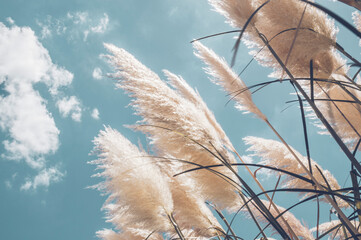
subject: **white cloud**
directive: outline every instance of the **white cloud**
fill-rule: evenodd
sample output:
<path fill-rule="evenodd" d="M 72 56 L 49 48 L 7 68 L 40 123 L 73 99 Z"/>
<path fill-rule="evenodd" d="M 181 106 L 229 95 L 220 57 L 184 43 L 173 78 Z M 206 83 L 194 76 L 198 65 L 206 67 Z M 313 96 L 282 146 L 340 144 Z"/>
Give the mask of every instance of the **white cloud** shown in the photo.
<path fill-rule="evenodd" d="M 52 65 L 48 71 L 48 74 L 44 76 L 43 81 L 49 88 L 49 91 L 53 97 L 59 94 L 59 90 L 62 87 L 69 86 L 71 83 L 73 79 L 73 74 L 68 71 L 64 68 L 60 67 L 56 65 Z"/>
<path fill-rule="evenodd" d="M 10 159 L 18 160 L 23 159 L 33 168 L 43 168 L 45 161 L 43 156 L 50 153 L 54 153 L 59 148 L 59 141 L 58 139 L 59 131 L 55 124 L 54 120 L 49 112 L 47 111 L 44 99 L 33 89 L 31 84 L 16 84 L 7 85 L 6 90 L 9 90 L 10 95 L 0 100 L 0 126 L 3 131 L 7 131 L 10 133 L 11 139 L 3 141 L 7 153 L 2 155 Z"/>
<path fill-rule="evenodd" d="M 59 110 L 59 111 L 63 117 L 67 117 L 70 113 L 73 120 L 79 122 L 81 121 L 82 109 L 81 110 L 79 99 L 74 96 L 70 96 L 72 97 L 65 97 L 59 100 L 58 100 L 56 104 Z"/>
<path fill-rule="evenodd" d="M 0 156 L 15 161 L 24 160 L 31 167 L 44 174 L 45 170 L 50 171 L 50 169 L 46 169 L 46 156 L 55 153 L 59 147 L 59 131 L 51 114 L 46 107 L 47 102 L 34 87 L 35 84 L 43 83 L 47 86 L 52 96 L 58 98 L 59 88 L 71 84 L 73 78 L 73 74 L 63 68 L 53 64 L 48 52 L 38 40 L 33 31 L 28 27 L 19 27 L 14 24 L 10 29 L 0 22 L 0 80 L 4 85 L 3 90 L 7 93 L 0 97 L 0 130 L 8 137 L 2 142 L 6 151 Z M 35 186 L 42 184 L 39 178 L 30 185 Z M 30 186 L 27 182 L 23 187 L 24 189 Z M 53 181 L 54 177 L 50 177 L 49 183 Z"/>
<path fill-rule="evenodd" d="M 94 33 L 104 33 L 106 30 L 109 23 L 109 18 L 107 14 L 105 13 L 104 12 L 104 17 L 100 19 L 98 24 L 95 26 L 90 28 L 90 30 Z"/>
<path fill-rule="evenodd" d="M 97 121 L 99 118 L 99 110 L 96 108 L 94 108 L 91 114 L 92 118 L 96 119 Z"/>
<path fill-rule="evenodd" d="M 69 72 L 53 64 L 48 52 L 40 43 L 31 29 L 27 27 L 22 28 L 15 26 L 8 28 L 0 22 L 0 78 L 5 79 L 4 90 L 9 94 L 5 97 L 0 98 L 0 128 L 4 131 L 9 133 L 10 138 L 3 142 L 7 151 L 4 155 L 9 158 L 18 160 L 25 159 L 32 168 L 42 168 L 44 164 L 43 156 L 56 151 L 59 145 L 58 138 L 59 132 L 51 115 L 46 108 L 46 102 L 33 87 L 33 84 L 41 82 L 45 83 L 49 88 L 51 93 L 55 94 L 59 86 L 69 85 L 72 81 L 73 75 Z"/>
<path fill-rule="evenodd" d="M 94 69 L 92 74 L 93 78 L 98 80 L 102 79 L 103 76 L 101 75 L 103 75 L 102 70 L 98 67 Z"/>
<path fill-rule="evenodd" d="M 53 167 L 51 168 L 43 169 L 41 172 L 32 179 L 27 179 L 25 183 L 20 187 L 20 190 L 22 190 L 26 191 L 31 189 L 35 190 L 39 187 L 43 187 L 48 188 L 51 183 L 55 183 L 61 181 L 65 174 L 61 172 L 60 172 L 57 168 Z"/>
<path fill-rule="evenodd" d="M 78 11 L 76 12 L 68 12 L 66 16 L 56 19 L 50 16 L 48 16 L 42 21 L 37 20 L 38 27 L 41 27 L 41 38 L 43 39 L 52 37 L 54 34 L 59 35 L 65 35 L 68 40 L 75 40 L 82 36 L 83 41 L 87 41 L 89 34 L 101 34 L 105 33 L 108 28 L 109 22 L 109 16 L 105 13 L 100 17 L 89 17 L 89 12 L 83 11 Z"/>
<path fill-rule="evenodd" d="M 83 35 L 84 35 L 83 40 L 84 42 L 87 41 L 88 36 L 90 32 L 88 31 L 90 30 L 84 30 Z"/>
<path fill-rule="evenodd" d="M 10 17 L 7 17 L 6 20 L 10 25 L 12 25 L 16 22 Z"/>
<path fill-rule="evenodd" d="M 88 22 L 89 20 L 88 16 L 89 16 L 88 12 L 83 12 L 77 11 L 79 12 L 72 13 L 68 12 L 67 14 L 67 18 L 71 20 L 74 24 L 84 24 Z"/>

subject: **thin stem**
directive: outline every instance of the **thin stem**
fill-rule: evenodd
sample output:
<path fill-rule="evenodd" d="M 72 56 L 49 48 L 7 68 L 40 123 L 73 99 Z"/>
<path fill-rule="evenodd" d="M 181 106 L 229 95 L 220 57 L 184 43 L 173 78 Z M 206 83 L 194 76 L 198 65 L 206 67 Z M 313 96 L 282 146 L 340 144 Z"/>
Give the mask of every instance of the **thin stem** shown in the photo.
<path fill-rule="evenodd" d="M 173 214 L 171 213 L 172 214 L 168 214 L 168 219 L 169 217 L 170 222 L 173 226 L 177 234 L 181 240 L 185 240 L 185 238 L 174 218 Z"/>
<path fill-rule="evenodd" d="M 250 170 L 248 166 L 245 165 L 245 167 L 254 180 L 263 192 L 265 192 L 265 190 L 262 185 L 258 180 L 251 170 Z M 281 216 L 281 219 L 284 223 L 290 232 L 292 236 L 296 239 L 298 239 L 297 235 L 295 233 L 292 229 L 291 227 L 283 216 Z M 279 210 L 272 200 L 272 198 L 266 193 L 265 195 L 266 197 L 269 201 L 272 206 L 277 213 L 278 214 L 280 214 L 280 212 Z M 245 162 L 241 157 L 235 149 L 234 152 L 243 164 Z"/>
<path fill-rule="evenodd" d="M 213 204 L 209 204 L 216 212 L 226 225 L 228 230 L 227 229 L 227 233 L 229 230 L 234 238 L 235 237 L 237 236 L 233 230 L 231 226 L 228 222 L 227 220 L 221 211 L 218 210 Z"/>

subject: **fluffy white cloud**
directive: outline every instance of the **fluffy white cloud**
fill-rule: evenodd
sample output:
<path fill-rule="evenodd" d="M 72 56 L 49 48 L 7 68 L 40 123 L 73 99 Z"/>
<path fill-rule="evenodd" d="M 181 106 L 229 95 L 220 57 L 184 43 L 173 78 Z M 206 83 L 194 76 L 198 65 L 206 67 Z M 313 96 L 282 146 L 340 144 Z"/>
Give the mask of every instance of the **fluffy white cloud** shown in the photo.
<path fill-rule="evenodd" d="M 68 117 L 66 116 L 71 115 L 72 119 L 75 121 L 79 122 L 81 121 L 82 109 L 81 110 L 79 99 L 74 96 L 70 96 L 72 97 L 65 97 L 59 100 L 58 100 L 56 104 L 59 110 L 59 111 L 63 117 Z"/>
<path fill-rule="evenodd" d="M 102 70 L 98 67 L 94 69 L 92 75 L 94 79 L 98 80 L 102 79 L 103 76 L 101 75 L 103 75 Z"/>
<path fill-rule="evenodd" d="M 20 190 L 22 190 L 26 191 L 31 189 L 35 190 L 39 187 L 43 187 L 47 188 L 51 183 L 55 183 L 61 181 L 65 174 L 61 172 L 57 169 L 57 168 L 53 167 L 52 168 L 44 169 L 37 175 L 32 179 L 27 179 L 25 183 L 20 187 Z"/>
<path fill-rule="evenodd" d="M 43 156 L 47 154 L 55 152 L 58 148 L 59 144 L 58 136 L 59 132 L 51 115 L 46 108 L 44 99 L 32 88 L 31 84 L 16 84 L 11 83 L 6 87 L 10 94 L 6 97 L 0 100 L 0 126 L 3 131 L 8 131 L 11 138 L 3 142 L 7 153 L 2 155 L 10 159 L 18 160 L 23 159 L 33 168 L 43 168 L 45 162 Z"/>
<path fill-rule="evenodd" d="M 91 114 L 92 118 L 96 119 L 97 121 L 99 118 L 99 110 L 96 108 L 94 108 Z"/>
<path fill-rule="evenodd" d="M 51 113 L 47 110 L 46 106 L 47 102 L 34 88 L 34 84 L 42 83 L 47 86 L 52 96 L 58 98 L 58 88 L 62 86 L 67 86 L 72 82 L 73 74 L 66 70 L 53 64 L 48 52 L 38 40 L 33 31 L 27 27 L 20 27 L 13 25 L 9 28 L 0 22 L 0 80 L 3 84 L 3 90 L 7 93 L 0 97 L 0 130 L 8 136 L 3 142 L 6 151 L 1 156 L 11 160 L 20 160 L 24 159 L 29 166 L 41 172 L 46 171 L 46 161 L 45 157 L 49 154 L 56 152 L 59 146 L 59 130 L 56 126 Z M 34 182 L 32 186 L 42 185 Z"/>

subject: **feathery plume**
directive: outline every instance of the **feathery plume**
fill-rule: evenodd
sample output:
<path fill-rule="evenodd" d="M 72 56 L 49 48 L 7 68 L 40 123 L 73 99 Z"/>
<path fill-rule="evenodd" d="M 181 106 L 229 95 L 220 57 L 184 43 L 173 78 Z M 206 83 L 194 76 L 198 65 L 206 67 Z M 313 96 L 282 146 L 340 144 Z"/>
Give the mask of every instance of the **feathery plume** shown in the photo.
<path fill-rule="evenodd" d="M 173 215 L 177 223 L 182 230 L 193 229 L 193 233 L 197 233 L 197 236 L 210 237 L 221 235 L 224 231 L 218 221 L 205 203 L 205 197 L 202 195 L 201 186 L 197 185 L 193 178 L 190 178 L 186 175 L 179 175 L 173 178 L 172 176 L 178 173 L 182 163 L 173 161 L 171 162 L 162 161 L 157 163 L 164 175 L 169 176 L 174 208 Z"/>
<path fill-rule="evenodd" d="M 346 68 L 338 68 L 338 62 L 334 55 L 330 54 L 335 44 L 336 35 L 337 31 L 332 20 L 331 22 L 324 13 L 313 7 L 308 6 L 303 14 L 305 3 L 295 0 L 272 0 L 263 6 L 261 10 L 256 13 L 251 24 L 252 31 L 246 36 L 245 43 L 251 48 L 258 50 L 262 49 L 264 44 L 260 38 L 259 33 L 266 37 L 272 47 L 283 62 L 286 63 L 287 58 L 287 66 L 291 72 L 296 77 L 309 77 L 309 63 L 312 58 L 314 61 L 314 76 L 320 78 L 326 78 L 335 71 L 340 74 L 346 73 Z M 255 9 L 265 3 L 265 0 L 246 0 L 242 1 L 230 0 L 210 0 L 210 4 L 220 13 L 226 17 L 233 27 L 242 28 L 244 23 Z M 271 53 L 266 48 L 255 57 L 261 64 L 276 69 L 272 75 L 277 78 L 281 77 L 282 69 Z M 246 6 L 242 11 L 236 11 L 236 9 L 241 9 Z M 295 42 L 294 41 L 296 31 L 298 32 Z M 298 24 L 302 16 L 302 21 L 300 25 Z M 292 45 L 292 52 L 290 49 Z"/>
<path fill-rule="evenodd" d="M 352 103 L 356 101 L 351 95 L 344 91 L 340 86 L 334 84 L 324 91 L 319 91 L 317 95 L 316 94 L 316 99 L 329 99 L 332 101 L 318 101 L 317 105 L 324 115 L 329 121 L 336 131 L 339 136 L 346 142 L 353 144 L 361 137 L 361 124 L 359 124 L 361 120 L 361 106 L 357 103 Z M 361 101 L 361 94 L 360 90 L 348 88 L 348 91 L 359 101 Z M 348 81 L 345 77 L 338 75 L 332 75 L 334 79 L 341 81 Z"/>
<path fill-rule="evenodd" d="M 142 240 L 146 239 L 151 240 L 163 240 L 163 236 L 162 238 L 158 233 L 153 233 L 149 231 L 133 228 L 127 228 L 126 230 L 121 232 L 122 233 L 117 233 L 110 229 L 104 229 L 96 232 L 97 237 L 102 239 L 103 240 Z"/>
<path fill-rule="evenodd" d="M 123 49 L 118 48 L 110 44 L 105 44 L 105 46 L 112 55 L 107 56 L 111 64 L 118 70 L 113 76 L 119 80 L 115 86 L 126 90 L 133 99 L 132 104 L 138 115 L 142 116 L 143 120 L 134 128 L 148 134 L 152 144 L 156 147 L 156 151 L 159 156 L 170 155 L 176 158 L 181 159 L 204 166 L 216 164 L 220 164 L 220 160 L 208 152 L 208 150 L 220 155 L 228 162 L 234 163 L 236 161 L 233 155 L 229 153 L 225 147 L 223 142 L 229 142 L 219 125 L 215 126 L 215 119 L 209 120 L 211 116 L 208 111 L 200 111 L 197 104 L 183 97 L 182 94 L 187 94 L 184 87 L 185 81 L 182 82 L 183 88 L 178 84 L 178 92 L 172 89 L 153 72 L 143 65 L 130 54 Z M 214 202 L 220 207 L 230 206 L 239 199 L 234 186 L 227 184 L 225 180 L 206 170 L 191 172 L 188 176 L 192 176 L 202 187 L 202 193 L 206 199 Z M 224 167 L 215 169 L 234 181 L 237 181 L 233 173 Z M 192 165 L 183 165 L 183 171 Z"/>
<path fill-rule="evenodd" d="M 359 123 L 361 120 L 361 108 L 358 103 L 361 99 L 361 91 L 357 88 L 360 88 L 360 84 L 357 80 L 355 84 L 350 83 L 343 87 L 337 84 L 328 83 L 323 85 L 317 84 L 314 87 L 314 94 L 315 104 L 342 140 L 353 150 L 361 136 L 361 127 Z M 341 75 L 333 74 L 329 77 L 341 83 L 347 83 L 349 82 L 347 78 Z M 329 132 L 325 131 L 325 127 L 317 121 L 313 123 L 321 129 L 320 134 L 329 134 Z M 317 118 L 310 107 L 306 107 L 308 113 L 308 117 L 313 120 Z"/>
<path fill-rule="evenodd" d="M 104 230 L 100 230 L 96 232 L 96 236 L 101 239 L 104 240 L 121 240 L 120 235 L 117 233 L 110 229 L 102 229 Z"/>
<path fill-rule="evenodd" d="M 277 206 L 277 207 L 281 213 L 283 213 L 282 215 L 290 225 L 294 232 L 295 232 L 296 236 L 306 240 L 313 240 L 314 238 L 310 230 L 301 223 L 292 213 L 288 211 L 284 213 L 283 212 L 287 209 L 282 208 L 284 207 Z M 268 219 L 267 221 L 264 216 L 259 210 L 253 203 L 254 202 L 250 202 L 248 205 L 254 215 L 258 221 L 266 223 L 268 223 Z M 271 207 L 270 211 L 272 215 L 276 218 L 279 214 L 272 208 Z M 286 229 L 285 223 L 279 219 L 281 218 L 277 218 L 277 220 L 282 227 Z M 266 200 L 261 200 L 265 206 L 270 206 L 270 202 Z M 242 211 L 247 215 L 250 214 L 246 211 L 243 207 Z M 278 232 L 274 232 L 275 235 Z"/>
<path fill-rule="evenodd" d="M 169 82 L 177 91 L 180 94 L 186 99 L 192 102 L 197 108 L 203 112 L 209 122 L 213 127 L 216 131 L 223 143 L 228 149 L 233 150 L 234 148 L 231 142 L 217 121 L 213 113 L 209 109 L 198 92 L 191 88 L 183 78 L 172 73 L 167 70 L 163 70 L 163 71 Z"/>
<path fill-rule="evenodd" d="M 263 160 L 261 164 L 282 169 L 296 174 L 300 175 L 309 179 L 309 177 L 304 170 L 296 160 L 294 156 L 290 154 L 290 151 L 281 143 L 277 141 L 273 140 L 260 138 L 256 137 L 248 136 L 243 139 L 246 145 L 251 145 L 247 150 L 253 152 L 252 156 L 258 156 Z M 316 167 L 317 166 L 325 177 L 332 190 L 336 190 L 340 189 L 338 182 L 328 170 L 324 170 L 315 162 L 311 158 L 311 164 L 313 171 L 313 175 L 316 180 L 324 186 L 328 186 L 325 181 L 321 174 Z M 314 189 L 313 185 L 302 180 L 280 172 L 278 173 L 287 177 L 285 179 L 283 182 L 284 187 L 310 189 Z M 305 166 L 308 166 L 308 161 L 307 157 L 303 156 L 292 148 L 292 149 Z M 341 199 L 337 197 L 338 202 L 339 207 L 349 207 L 348 203 Z M 313 195 L 310 193 L 299 193 L 301 194 L 305 194 L 305 197 Z M 272 171 L 273 174 L 277 172 Z"/>
<path fill-rule="evenodd" d="M 148 231 L 150 230 L 144 230 L 137 228 L 128 228 L 120 234 L 121 239 L 128 240 L 142 240 L 146 239 L 151 240 L 163 240 L 163 238 L 159 233 Z"/>
<path fill-rule="evenodd" d="M 184 235 L 187 240 L 189 239 L 190 240 L 211 240 L 216 238 L 212 237 L 199 236 L 199 233 L 191 229 L 188 229 L 184 231 Z"/>
<path fill-rule="evenodd" d="M 181 175 L 172 179 L 171 186 L 172 194 L 174 201 L 174 217 L 179 225 L 183 229 L 193 229 L 197 236 L 208 237 L 212 237 L 223 234 L 219 231 L 224 231 L 221 226 L 213 215 L 209 208 L 205 205 L 204 198 L 199 193 L 196 185 L 194 181 L 186 176 Z"/>
<path fill-rule="evenodd" d="M 147 155 L 146 153 L 139 151 L 139 149 L 117 131 L 107 126 L 104 131 L 100 131 L 99 135 L 94 139 L 95 149 L 98 153 L 99 159 L 91 162 L 98 165 L 98 169 L 102 169 L 102 172 L 98 175 L 105 178 L 104 182 L 97 186 L 98 189 L 106 191 L 109 195 L 107 200 L 108 204 L 104 207 L 108 209 L 109 220 L 119 229 L 134 225 L 135 224 L 141 225 L 143 229 L 161 230 L 166 231 L 171 228 L 168 217 L 173 211 L 173 203 L 168 181 L 158 168 Z M 114 202 L 113 205 L 108 203 Z"/>
<path fill-rule="evenodd" d="M 237 28 L 243 29 L 244 26 L 247 21 L 256 9 L 256 8 L 252 3 L 250 0 L 228 0 L 224 1 L 220 0 L 209 0 L 209 2 L 217 12 L 218 12 L 226 17 L 227 21 L 232 27 Z M 251 22 L 251 26 L 255 24 L 256 18 L 258 21 L 258 15 L 254 15 L 253 19 Z"/>
<path fill-rule="evenodd" d="M 337 31 L 332 20 L 328 19 L 326 14 L 315 8 L 297 0 L 272 0 L 261 9 L 259 20 L 256 24 L 257 29 L 269 40 L 274 36 L 278 35 L 270 44 L 284 64 L 287 58 L 287 66 L 293 75 L 299 77 L 309 77 L 309 63 L 312 58 L 314 61 L 314 77 L 326 78 L 340 66 L 333 65 L 337 59 L 333 59 L 333 55 L 329 54 L 335 44 Z M 273 60 L 269 66 L 279 69 L 272 75 L 280 77 L 281 70 L 277 62 Z M 268 55 L 269 53 L 263 55 L 264 59 L 259 59 L 265 63 L 274 57 Z M 259 5 L 264 0 L 255 0 Z M 338 73 L 344 73 L 341 68 Z M 293 28 L 295 30 L 286 31 Z M 298 36 L 295 37 L 296 31 Z"/>
<path fill-rule="evenodd" d="M 199 42 L 194 42 L 193 44 L 196 50 L 195 55 L 199 58 L 204 61 L 207 66 L 206 71 L 209 75 L 213 77 L 212 82 L 223 87 L 223 89 L 231 95 L 237 103 L 236 108 L 242 111 L 251 112 L 261 119 L 265 121 L 267 119 L 266 117 L 253 102 L 251 94 L 249 90 L 246 90 L 247 86 L 228 65 L 224 59 L 219 57 L 210 49 L 205 46 Z M 244 90 L 241 94 L 238 92 Z"/>
<path fill-rule="evenodd" d="M 336 227 L 334 230 L 333 230 L 328 233 L 329 237 L 329 239 L 339 239 L 352 238 L 352 236 L 347 229 L 342 227 L 342 224 L 340 220 L 334 220 L 332 221 L 323 223 L 319 225 L 319 233 L 322 234 L 323 234 L 335 227 Z M 353 221 L 354 225 L 357 228 L 359 226 L 359 222 L 357 221 Z M 311 229 L 311 232 L 316 232 L 317 230 L 317 228 L 315 227 Z M 335 226 L 340 226 L 338 227 Z M 346 237 L 345 235 L 346 232 Z"/>

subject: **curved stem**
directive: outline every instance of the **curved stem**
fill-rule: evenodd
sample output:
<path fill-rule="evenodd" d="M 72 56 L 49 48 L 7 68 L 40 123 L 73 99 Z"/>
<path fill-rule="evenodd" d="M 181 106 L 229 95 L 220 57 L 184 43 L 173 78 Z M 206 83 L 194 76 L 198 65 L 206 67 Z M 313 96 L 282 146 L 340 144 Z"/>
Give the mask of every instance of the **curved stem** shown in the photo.
<path fill-rule="evenodd" d="M 170 222 L 173 226 L 177 234 L 181 240 L 185 240 L 185 238 L 178 225 L 174 218 L 173 214 L 171 213 L 172 214 L 168 214 L 168 219 L 169 217 Z"/>

